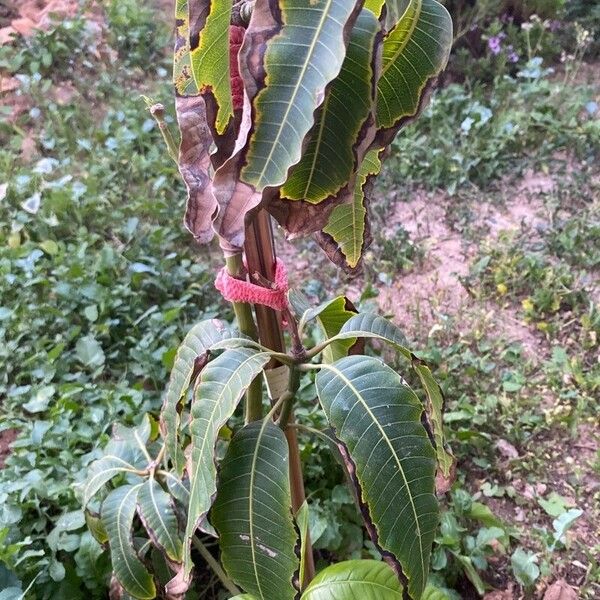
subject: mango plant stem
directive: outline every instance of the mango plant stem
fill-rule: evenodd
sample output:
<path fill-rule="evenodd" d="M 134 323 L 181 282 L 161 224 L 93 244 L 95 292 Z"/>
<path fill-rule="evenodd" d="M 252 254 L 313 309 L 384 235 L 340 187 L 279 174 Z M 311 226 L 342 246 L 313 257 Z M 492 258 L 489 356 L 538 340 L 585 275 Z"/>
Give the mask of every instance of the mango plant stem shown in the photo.
<path fill-rule="evenodd" d="M 235 596 L 239 595 L 241 592 L 229 578 L 217 560 L 212 555 L 210 552 L 197 536 L 193 536 L 192 541 L 194 546 L 206 561 L 217 576 L 223 585 L 229 592 Z"/>
<path fill-rule="evenodd" d="M 256 272 L 269 281 L 274 281 L 274 270 L 276 259 L 271 218 L 266 211 L 260 210 L 246 229 L 246 242 L 244 247 L 250 272 Z M 292 507 L 295 514 L 305 502 L 305 494 L 301 461 L 296 430 L 293 426 L 293 397 L 284 404 L 282 411 L 285 411 L 287 425 L 284 430 L 289 448 L 290 472 L 290 480 L 292 499 Z M 280 315 L 271 309 L 257 305 L 256 310 L 260 341 L 274 351 L 279 352 L 286 352 Z M 315 572 L 313 553 L 311 543 L 308 539 L 305 548 L 305 583 L 308 584 L 314 576 Z M 268 367 L 273 368 L 280 364 L 272 360 Z"/>
<path fill-rule="evenodd" d="M 246 394 L 245 411 L 245 422 L 247 423 L 261 419 L 263 415 L 262 392 L 262 382 L 261 378 L 256 378 L 249 387 Z M 258 342 L 258 333 L 252 312 L 252 306 L 246 303 L 233 302 L 233 307 L 239 329 L 242 334 L 246 335 L 252 339 Z M 241 253 L 226 258 L 226 267 L 230 275 L 236 277 L 240 276 L 243 272 L 243 262 Z"/>

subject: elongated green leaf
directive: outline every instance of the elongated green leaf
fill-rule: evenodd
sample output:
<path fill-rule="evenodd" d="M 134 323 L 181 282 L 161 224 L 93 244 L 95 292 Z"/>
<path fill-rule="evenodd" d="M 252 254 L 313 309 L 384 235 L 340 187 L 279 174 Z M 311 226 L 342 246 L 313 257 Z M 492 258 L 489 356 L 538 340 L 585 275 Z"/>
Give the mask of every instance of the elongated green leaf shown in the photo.
<path fill-rule="evenodd" d="M 179 532 L 179 527 L 172 499 L 170 495 L 166 493 L 155 479 L 148 479 L 141 487 L 138 494 L 138 513 L 153 543 L 164 552 L 169 559 L 175 562 L 182 562 L 183 547 Z"/>
<path fill-rule="evenodd" d="M 124 473 L 134 473 L 137 471 L 136 464 L 136 454 L 130 443 L 121 441 L 112 440 L 107 446 L 105 456 L 93 462 L 90 466 L 87 474 L 87 478 L 81 488 L 83 509 L 85 508 L 96 493 L 108 482 L 117 475 Z"/>
<path fill-rule="evenodd" d="M 382 340 L 394 346 L 396 350 L 408 359 L 412 361 L 414 357 L 412 353 L 406 346 L 406 340 L 400 329 L 389 320 L 373 313 L 359 313 L 346 321 L 338 334 L 330 338 L 329 342 L 351 338 L 372 338 Z"/>
<path fill-rule="evenodd" d="M 190 426 L 192 441 L 192 449 L 188 469 L 190 480 L 190 497 L 184 547 L 184 557 L 185 575 L 188 575 L 192 567 L 190 541 L 197 528 L 210 509 L 216 490 L 216 473 L 214 453 L 219 431 L 232 415 L 242 396 L 270 359 L 269 354 L 248 348 L 228 349 L 202 370 L 192 406 L 192 421 Z"/>
<path fill-rule="evenodd" d="M 452 42 L 452 21 L 446 9 L 435 0 L 411 0 L 398 23 L 386 37 L 383 46 L 382 69 L 378 84 L 376 117 L 377 127 L 386 133 L 379 139 L 379 147 L 387 146 L 396 133 L 398 128 L 416 116 L 420 109 L 426 87 L 443 69 L 447 62 Z"/>
<path fill-rule="evenodd" d="M 454 459 L 446 444 L 443 432 L 443 406 L 444 402 L 441 390 L 426 364 L 413 355 L 405 345 L 405 339 L 403 334 L 397 326 L 383 317 L 369 313 L 361 313 L 348 320 L 334 339 L 341 339 L 367 337 L 379 339 L 392 345 L 410 361 L 420 379 L 428 399 L 428 414 L 435 442 L 439 468 L 444 478 L 449 478 L 454 464 Z"/>
<path fill-rule="evenodd" d="M 214 319 L 201 322 L 192 327 L 184 339 L 177 352 L 164 399 L 160 418 L 168 456 L 170 457 L 174 468 L 178 475 L 182 473 L 184 465 L 183 453 L 178 443 L 180 421 L 178 407 L 189 387 L 197 367 L 197 363 L 205 360 L 208 351 L 216 342 L 235 336 L 235 331 L 225 322 Z"/>
<path fill-rule="evenodd" d="M 443 416 L 444 400 L 441 389 L 435 380 L 428 366 L 421 361 L 413 360 L 413 367 L 417 373 L 420 379 L 427 396 L 428 402 L 428 412 L 434 438 L 436 445 L 436 451 L 439 469 L 444 478 L 450 478 L 454 462 L 453 455 L 447 450 L 443 429 Z"/>
<path fill-rule="evenodd" d="M 180 503 L 187 507 L 190 495 L 189 488 L 189 481 L 184 481 L 172 473 L 165 473 L 164 476 L 170 493 Z"/>
<path fill-rule="evenodd" d="M 288 462 L 288 445 L 282 430 L 269 420 L 251 423 L 238 432 L 231 441 L 220 472 L 218 492 L 210 518 L 218 533 L 224 567 L 235 582 L 260 600 L 293 600 L 297 592 L 292 582 L 299 568 L 299 559 L 294 550 L 298 540 L 292 517 Z"/>
<path fill-rule="evenodd" d="M 373 560 L 351 560 L 332 565 L 323 570 L 316 576 L 302 595 L 302 600 L 402 600 L 402 587 L 395 573 L 386 563 Z"/>
<path fill-rule="evenodd" d="M 300 537 L 300 556 L 299 579 L 299 589 L 301 590 L 305 588 L 306 584 L 306 555 L 309 539 L 309 527 L 310 523 L 309 518 L 309 510 L 307 501 L 305 500 L 299 509 L 296 514 L 296 521 Z"/>
<path fill-rule="evenodd" d="M 318 203 L 337 194 L 348 182 L 357 166 L 356 146 L 364 135 L 363 129 L 368 127 L 367 120 L 371 118 L 376 88 L 375 79 L 376 73 L 375 54 L 380 26 L 372 11 L 362 10 L 352 30 L 345 57 L 340 73 L 329 88 L 310 134 L 310 139 L 299 163 L 293 167 L 281 191 L 282 198 Z"/>
<path fill-rule="evenodd" d="M 435 451 L 421 422 L 423 407 L 417 396 L 403 382 L 399 375 L 377 359 L 363 356 L 354 356 L 341 359 L 332 365 L 323 365 L 316 378 L 317 393 L 347 462 L 350 477 L 356 487 L 366 525 L 373 541 L 390 564 L 406 582 L 410 598 L 419 599 L 426 585 L 431 550 L 438 521 L 438 507 L 435 495 Z"/>
<path fill-rule="evenodd" d="M 215 126 L 218 133 L 223 133 L 234 115 L 231 89 L 229 47 L 229 34 L 232 5 L 232 0 L 189 0 L 190 29 L 189 34 L 191 63 L 193 75 L 197 86 L 201 93 L 207 92 L 213 97 L 217 107 Z"/>
<path fill-rule="evenodd" d="M 241 176 L 242 180 L 261 192 L 265 187 L 281 185 L 286 181 L 289 168 L 300 160 L 303 140 L 313 124 L 314 112 L 322 102 L 327 84 L 338 75 L 346 52 L 344 34 L 353 24 L 358 12 L 356 3 L 352 0 L 282 0 L 277 4 L 263 0 L 257 0 L 246 36 L 246 43 L 240 58 L 243 76 L 250 94 L 255 116 L 254 127 Z"/>
<path fill-rule="evenodd" d="M 364 251 L 370 243 L 370 233 L 368 217 L 368 204 L 372 187 L 373 178 L 380 173 L 381 165 L 378 149 L 374 148 L 369 151 L 360 166 L 353 188 L 344 202 L 334 208 L 325 227 L 316 239 L 332 261 L 350 273 L 354 273 L 358 270 Z"/>
<path fill-rule="evenodd" d="M 132 534 L 133 519 L 136 511 L 137 496 L 142 484 L 119 487 L 109 494 L 102 504 L 101 517 L 108 536 L 112 565 L 115 576 L 123 588 L 132 596 L 141 600 L 152 599 L 156 597 L 156 587 L 152 577 L 138 557 L 133 545 Z"/>
<path fill-rule="evenodd" d="M 369 243 L 368 208 L 373 177 L 379 173 L 381 151 L 389 145 L 400 128 L 415 119 L 419 113 L 436 78 L 447 62 L 452 40 L 452 22 L 445 8 L 434 0 L 398 0 L 386 5 L 388 18 L 395 25 L 384 39 L 382 67 L 378 82 L 375 132 L 365 134 L 375 138 L 372 148 L 361 163 L 351 189 L 347 193 L 342 203 L 334 209 L 321 233 L 317 234 L 317 240 L 331 260 L 349 272 L 354 273 L 359 269 L 361 257 Z M 365 5 L 379 15 L 384 5 L 381 0 L 369 0 Z"/>

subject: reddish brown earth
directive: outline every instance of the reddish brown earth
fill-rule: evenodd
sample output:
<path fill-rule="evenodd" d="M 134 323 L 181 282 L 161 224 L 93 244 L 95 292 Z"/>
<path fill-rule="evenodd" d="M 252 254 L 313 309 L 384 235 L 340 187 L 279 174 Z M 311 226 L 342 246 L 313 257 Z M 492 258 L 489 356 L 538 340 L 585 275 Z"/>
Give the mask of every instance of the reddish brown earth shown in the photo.
<path fill-rule="evenodd" d="M 17 436 L 17 430 L 9 429 L 0 432 L 0 467 L 1 469 L 4 465 L 7 457 L 10 453 L 10 446 Z"/>

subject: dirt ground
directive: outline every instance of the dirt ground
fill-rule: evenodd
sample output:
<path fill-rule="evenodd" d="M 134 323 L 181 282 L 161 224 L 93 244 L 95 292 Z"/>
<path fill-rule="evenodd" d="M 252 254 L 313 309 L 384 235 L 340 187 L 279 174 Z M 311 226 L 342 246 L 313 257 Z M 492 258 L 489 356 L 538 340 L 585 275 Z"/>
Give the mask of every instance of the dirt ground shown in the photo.
<path fill-rule="evenodd" d="M 522 345 L 525 360 L 538 361 L 549 357 L 552 349 L 549 340 L 523 319 L 515 307 L 479 298 L 472 294 L 464 282 L 481 246 L 493 244 L 501 233 L 519 232 L 532 239 L 541 236 L 553 219 L 544 198 L 555 190 L 557 183 L 553 176 L 529 171 L 520 181 L 503 184 L 505 201 L 500 203 L 478 197 L 465 208 L 471 234 L 467 236 L 457 224 L 455 199 L 442 192 L 416 191 L 408 201 L 398 198 L 388 198 L 391 207 L 385 217 L 383 235 L 392 234 L 399 224 L 409 232 L 412 240 L 426 249 L 425 256 L 408 272 L 394 277 L 383 286 L 367 268 L 364 274 L 353 280 L 338 277 L 334 269 L 314 253 L 318 250 L 308 241 L 287 242 L 281 238 L 278 247 L 288 264 L 295 262 L 296 268 L 290 277 L 298 284 L 314 279 L 322 282 L 329 293 L 345 293 L 355 302 L 369 282 L 378 287 L 379 293 L 375 300 L 380 310 L 392 318 L 407 334 L 417 348 L 426 344 L 428 336 L 442 323 L 450 321 L 466 333 L 476 327 L 485 328 L 488 336 Z M 591 549 L 600 545 L 600 507 L 597 503 L 600 478 L 591 468 L 600 447 L 600 428 L 588 422 L 580 423 L 575 439 L 565 438 L 563 429 L 552 430 L 550 435 L 535 437 L 523 447 L 517 449 L 507 442 L 498 448 L 506 476 L 500 483 L 512 486 L 518 494 L 513 498 L 485 498 L 485 503 L 503 520 L 527 531 L 544 528 L 552 530 L 552 519 L 541 510 L 537 500 L 551 490 L 563 496 L 572 505 L 582 509 L 584 514 L 569 533 L 569 539 Z M 544 600 L 567 600 L 578 597 L 576 590 L 587 574 L 589 560 L 582 553 L 575 553 L 570 562 L 560 564 L 549 577 L 543 578 L 534 596 Z M 492 584 L 499 590 L 486 595 L 486 600 L 509 600 L 523 597 L 508 570 L 507 556 L 492 559 Z M 459 467 L 469 473 L 470 486 L 475 492 L 490 475 L 470 463 Z M 535 481 L 531 482 L 523 474 L 513 475 L 514 465 L 520 461 L 528 461 L 537 465 Z M 576 472 L 580 478 L 577 487 L 571 484 Z M 520 543 L 527 545 L 528 536 L 526 532 Z M 595 291 L 600 285 L 600 278 L 596 278 Z M 556 399 L 548 397 L 548 406 Z"/>

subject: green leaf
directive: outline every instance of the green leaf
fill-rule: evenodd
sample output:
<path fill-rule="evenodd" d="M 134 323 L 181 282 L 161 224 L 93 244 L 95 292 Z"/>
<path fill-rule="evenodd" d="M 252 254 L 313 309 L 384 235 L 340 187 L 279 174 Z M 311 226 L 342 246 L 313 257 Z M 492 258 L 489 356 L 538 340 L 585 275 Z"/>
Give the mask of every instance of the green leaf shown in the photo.
<path fill-rule="evenodd" d="M 399 375 L 374 357 L 352 356 L 340 360 L 332 365 L 322 365 L 316 379 L 317 394 L 347 462 L 349 475 L 357 490 L 357 494 L 368 531 L 377 548 L 408 581 L 408 590 L 410 598 L 420 598 L 427 580 L 431 550 L 439 517 L 439 511 L 435 493 L 435 451 L 422 424 L 423 406 L 412 390 L 405 385 Z"/>
<path fill-rule="evenodd" d="M 297 594 L 292 581 L 299 566 L 299 560 L 294 550 L 298 540 L 292 517 L 288 462 L 288 445 L 282 430 L 266 418 L 246 426 L 233 437 L 221 467 L 218 492 L 210 518 L 219 535 L 222 562 L 230 577 L 240 586 L 261 600 L 293 600 Z"/>
<path fill-rule="evenodd" d="M 444 399 L 441 389 L 435 380 L 428 366 L 421 362 L 413 360 L 413 366 L 420 379 L 427 396 L 429 421 L 431 425 L 436 447 L 436 451 L 439 469 L 444 478 L 450 478 L 454 460 L 453 456 L 447 449 L 443 429 L 443 417 Z"/>
<path fill-rule="evenodd" d="M 379 22 L 371 11 L 362 10 L 352 30 L 345 58 L 340 72 L 329 88 L 310 134 L 309 142 L 298 164 L 294 166 L 281 190 L 281 197 L 292 200 L 304 200 L 310 203 L 318 203 L 335 195 L 345 187 L 358 165 L 359 159 L 356 155 L 356 146 L 361 140 L 361 132 L 372 112 L 376 87 L 374 80 L 376 73 L 374 62 L 375 42 L 380 30 Z"/>
<path fill-rule="evenodd" d="M 307 322 L 316 319 L 318 324 L 326 339 L 334 336 L 339 333 L 341 329 L 348 320 L 357 314 L 357 310 L 347 297 L 343 296 L 339 296 L 316 307 L 306 309 L 299 323 L 299 331 L 303 331 Z M 342 357 L 347 356 L 349 351 L 356 342 L 356 339 L 350 338 L 345 338 L 334 342 L 324 350 L 324 358 L 325 362 L 333 362 Z"/>
<path fill-rule="evenodd" d="M 232 5 L 232 0 L 189 0 L 189 31 L 191 68 L 197 88 L 203 93 L 207 93 L 211 95 L 217 107 L 215 126 L 218 133 L 223 133 L 234 114 L 231 88 L 230 71 L 230 62 L 229 33 Z"/>
<path fill-rule="evenodd" d="M 104 526 L 101 519 L 97 516 L 86 510 L 85 513 L 85 520 L 89 531 L 96 541 L 97 540 L 100 544 L 104 544 L 108 541 L 108 537 Z"/>
<path fill-rule="evenodd" d="M 349 0 L 282 0 L 278 3 L 262 1 L 256 3 L 240 57 L 246 88 L 249 92 L 255 118 L 244 165 L 241 172 L 241 179 L 258 191 L 270 186 L 279 186 L 285 182 L 289 168 L 301 160 L 302 144 L 314 121 L 314 113 L 323 100 L 327 84 L 339 74 L 346 52 L 344 34 L 357 16 L 355 1 Z"/>
<path fill-rule="evenodd" d="M 135 459 L 135 454 L 131 446 L 128 442 L 116 441 L 111 441 L 105 450 L 106 455 L 91 464 L 87 474 L 87 478 L 81 488 L 83 497 L 82 504 L 84 509 L 96 493 L 109 481 L 118 474 L 127 473 L 135 473 L 137 470 L 134 463 Z"/>
<path fill-rule="evenodd" d="M 353 189 L 349 191 L 343 203 L 335 207 L 321 233 L 317 235 L 317 240 L 332 262 L 343 268 L 350 273 L 356 272 L 364 252 L 370 242 L 370 236 L 367 207 L 371 192 L 374 177 L 380 173 L 381 163 L 379 156 L 380 149 L 374 148 L 367 153 L 361 164 L 354 182 Z"/>
<path fill-rule="evenodd" d="M 206 359 L 208 350 L 217 342 L 233 336 L 235 332 L 227 323 L 214 319 L 197 323 L 188 333 L 179 347 L 164 398 L 160 419 L 163 427 L 167 454 L 171 459 L 175 471 L 179 474 L 183 472 L 184 460 L 182 451 L 178 444 L 180 421 L 178 406 L 188 389 L 194 375 L 197 363 Z"/>
<path fill-rule="evenodd" d="M 521 548 L 517 548 L 511 557 L 511 566 L 516 579 L 522 585 L 526 588 L 531 588 L 540 575 L 540 570 L 538 564 L 538 558 L 536 554 L 526 551 Z"/>
<path fill-rule="evenodd" d="M 269 354 L 248 348 L 227 349 L 202 370 L 192 406 L 192 420 L 190 426 L 192 447 L 188 470 L 190 478 L 190 497 L 184 547 L 184 561 L 185 575 L 188 575 L 192 567 L 190 542 L 193 535 L 210 508 L 216 491 L 215 445 L 221 428 L 233 414 L 242 396 L 270 359 Z"/>
<path fill-rule="evenodd" d="M 400 128 L 415 119 L 421 110 L 435 79 L 447 63 L 452 41 L 452 22 L 445 8 L 434 0 L 399 0 L 386 5 L 389 21 L 396 24 L 384 39 L 382 65 L 377 85 L 376 120 L 373 130 L 366 135 L 367 139 L 374 140 L 372 148 L 364 159 L 360 158 L 358 171 L 344 199 L 333 211 L 327 224 L 317 236 L 317 240 L 332 261 L 351 273 L 358 271 L 361 256 L 369 243 L 368 211 L 367 207 L 374 177 L 381 169 L 380 152 L 390 144 Z M 366 3 L 365 7 L 380 15 L 384 4 L 381 0 L 373 0 Z"/>
<path fill-rule="evenodd" d="M 155 479 L 148 479 L 141 487 L 138 494 L 138 512 L 143 524 L 154 544 L 163 551 L 170 560 L 178 563 L 182 561 L 183 545 L 179 535 L 179 527 L 173 501 L 170 495 L 166 493 Z"/>
<path fill-rule="evenodd" d="M 438 587 L 437 585 L 429 584 L 426 588 L 421 599 L 422 600 L 460 600 L 460 596 L 454 591 L 444 587 Z"/>
<path fill-rule="evenodd" d="M 391 141 L 398 128 L 416 116 L 420 110 L 427 86 L 443 69 L 447 62 L 452 43 L 452 21 L 446 9 L 434 0 L 412 0 L 397 24 L 386 37 L 383 44 L 382 68 L 378 84 L 376 119 L 378 129 L 387 131 L 391 134 L 380 140 L 379 146 L 384 147 Z"/>
<path fill-rule="evenodd" d="M 190 494 L 189 491 L 189 482 L 184 483 L 181 479 L 172 473 L 164 473 L 164 475 L 169 491 L 174 498 L 185 506 L 188 506 Z"/>
<path fill-rule="evenodd" d="M 565 536 L 567 532 L 577 519 L 583 515 L 583 511 L 580 509 L 570 509 L 553 520 L 554 535 L 553 533 L 554 541 L 553 547 L 557 543 L 565 544 L 566 542 Z"/>
<path fill-rule="evenodd" d="M 570 505 L 568 500 L 555 492 L 551 492 L 547 499 L 541 498 L 537 500 L 539 504 L 547 514 L 553 517 L 558 517 L 567 511 Z"/>
<path fill-rule="evenodd" d="M 89 335 L 79 339 L 76 344 L 75 350 L 77 359 L 85 366 L 95 368 L 103 366 L 105 361 L 105 356 L 101 345 L 93 336 Z"/>
<path fill-rule="evenodd" d="M 387 319 L 372 313 L 359 313 L 350 319 L 344 324 L 339 333 L 328 340 L 329 343 L 351 338 L 370 338 L 379 339 L 390 344 L 406 358 L 412 361 L 414 356 L 410 350 L 405 346 L 406 340 L 402 332 L 397 326 Z"/>
<path fill-rule="evenodd" d="M 140 600 L 152 599 L 156 597 L 156 587 L 152 577 L 138 557 L 133 545 L 132 534 L 133 521 L 136 510 L 137 496 L 141 487 L 141 484 L 119 487 L 109 494 L 103 503 L 101 515 L 108 537 L 113 571 L 118 581 L 129 594 Z"/>
<path fill-rule="evenodd" d="M 457 559 L 462 566 L 467 577 L 471 582 L 480 596 L 484 596 L 486 588 L 485 584 L 481 578 L 470 557 L 468 557 L 453 551 L 452 553 Z"/>
<path fill-rule="evenodd" d="M 302 595 L 301 600 L 400 600 L 402 596 L 402 587 L 395 573 L 386 563 L 373 560 L 351 560 L 332 565 L 320 572 L 313 580 Z"/>
<path fill-rule="evenodd" d="M 304 589 L 306 585 L 306 555 L 309 539 L 309 527 L 310 523 L 309 516 L 309 508 L 306 499 L 296 513 L 296 521 L 300 537 L 301 546 L 300 551 L 299 585 L 299 589 Z"/>

